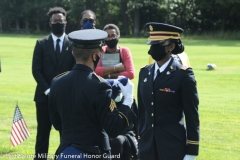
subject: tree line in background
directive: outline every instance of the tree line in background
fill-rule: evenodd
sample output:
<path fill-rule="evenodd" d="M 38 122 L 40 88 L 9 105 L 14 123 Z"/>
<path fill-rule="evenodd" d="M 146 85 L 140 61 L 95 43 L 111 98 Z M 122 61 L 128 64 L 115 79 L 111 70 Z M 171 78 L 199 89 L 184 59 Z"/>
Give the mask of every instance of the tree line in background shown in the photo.
<path fill-rule="evenodd" d="M 83 10 L 90 9 L 96 13 L 97 21 L 96 28 L 102 29 L 106 24 L 111 23 L 118 25 L 121 31 L 121 35 L 141 35 L 145 30 L 145 24 L 148 22 L 158 22 L 172 24 L 183 28 L 188 33 L 194 33 L 222 31 L 240 31 L 240 25 L 239 21 L 240 17 L 239 9 L 240 7 L 240 0 L 162 0 L 0 0 L 0 32 L 25 31 L 30 31 L 34 33 L 46 32 L 50 31 L 49 22 L 49 18 L 46 14 L 50 8 L 57 6 L 62 7 L 67 11 L 67 25 L 66 32 L 68 33 L 74 30 L 80 29 L 80 16 Z"/>

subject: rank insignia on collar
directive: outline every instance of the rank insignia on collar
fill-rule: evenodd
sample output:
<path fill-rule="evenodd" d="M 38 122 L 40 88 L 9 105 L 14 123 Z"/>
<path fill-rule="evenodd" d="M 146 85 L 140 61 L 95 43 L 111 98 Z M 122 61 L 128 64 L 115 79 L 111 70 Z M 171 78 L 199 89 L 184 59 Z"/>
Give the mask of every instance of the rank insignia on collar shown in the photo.
<path fill-rule="evenodd" d="M 170 65 L 170 69 L 173 69 L 172 65 L 171 67 Z"/>
<path fill-rule="evenodd" d="M 146 79 L 145 77 L 144 82 L 147 82 L 147 78 Z"/>
<path fill-rule="evenodd" d="M 170 73 L 168 70 L 166 74 L 169 75 Z"/>

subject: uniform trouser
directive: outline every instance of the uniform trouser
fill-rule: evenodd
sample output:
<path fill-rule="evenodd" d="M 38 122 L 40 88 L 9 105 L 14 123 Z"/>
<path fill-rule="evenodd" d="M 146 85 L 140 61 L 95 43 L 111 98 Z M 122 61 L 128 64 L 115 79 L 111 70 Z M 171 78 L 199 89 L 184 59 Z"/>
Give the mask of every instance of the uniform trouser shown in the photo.
<path fill-rule="evenodd" d="M 154 148 L 155 160 L 159 160 L 159 156 L 157 147 L 155 137 L 154 140 Z"/>
<path fill-rule="evenodd" d="M 48 149 L 49 145 L 49 138 L 52 124 L 50 118 L 50 116 L 48 108 L 48 103 L 36 102 L 36 108 L 37 126 L 37 133 L 35 147 L 35 160 L 41 159 L 42 160 L 47 160 Z"/>

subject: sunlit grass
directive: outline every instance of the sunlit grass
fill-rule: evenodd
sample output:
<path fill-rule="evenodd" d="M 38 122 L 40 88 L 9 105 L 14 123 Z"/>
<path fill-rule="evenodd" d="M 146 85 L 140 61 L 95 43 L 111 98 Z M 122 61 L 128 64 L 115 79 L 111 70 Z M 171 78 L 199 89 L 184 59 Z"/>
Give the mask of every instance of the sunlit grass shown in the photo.
<path fill-rule="evenodd" d="M 231 40 L 205 40 L 183 39 L 185 46 L 185 50 L 189 57 L 191 65 L 195 74 L 197 82 L 200 101 L 199 109 L 201 125 L 200 155 L 197 160 L 240 160 L 240 153 L 240 95 L 240 42 Z M 31 67 L 33 50 L 37 39 L 44 36 L 20 35 L 6 35 L 2 34 L 0 37 L 0 54 L 2 70 L 0 74 L 0 159 L 10 159 L 6 156 L 15 154 L 30 155 L 34 154 L 36 131 L 36 116 L 35 105 L 33 99 L 36 84 L 32 76 Z M 135 98 L 137 95 L 137 91 L 138 75 L 140 68 L 146 65 L 148 61 L 148 53 L 149 45 L 146 44 L 147 39 L 121 38 L 120 45 L 130 48 L 133 57 L 135 68 L 135 77 L 133 81 L 135 85 Z M 14 110 L 17 101 L 26 122 L 30 130 L 30 137 L 17 147 L 10 146 L 10 135 Z M 49 154 L 54 154 L 59 144 L 59 137 L 57 132 L 53 129 L 51 133 Z M 218 67 L 214 70 L 206 70 L 207 63 L 215 63 Z M 32 158 L 23 158 L 27 160 Z"/>

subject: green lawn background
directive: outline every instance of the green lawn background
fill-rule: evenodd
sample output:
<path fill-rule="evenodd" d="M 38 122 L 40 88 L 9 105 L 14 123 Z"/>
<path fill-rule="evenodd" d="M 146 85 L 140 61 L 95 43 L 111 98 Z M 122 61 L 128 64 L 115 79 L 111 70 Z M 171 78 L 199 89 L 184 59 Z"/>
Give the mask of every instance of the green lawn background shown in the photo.
<path fill-rule="evenodd" d="M 196 40 L 185 38 L 183 41 L 185 45 L 185 50 L 189 57 L 191 65 L 195 73 L 197 82 L 200 101 L 199 109 L 201 126 L 200 127 L 201 136 L 200 145 L 200 153 L 197 160 L 240 160 L 240 41 L 224 40 Z M 7 156 L 21 155 L 25 158 L 14 158 L 17 159 L 31 159 L 24 157 L 34 155 L 34 151 L 36 132 L 36 117 L 35 106 L 33 99 L 36 84 L 32 76 L 31 67 L 33 50 L 37 39 L 44 36 L 20 35 L 14 35 L 0 34 L 0 54 L 2 71 L 0 74 L 0 159 L 11 159 Z M 138 95 L 136 94 L 138 79 L 138 75 L 140 68 L 146 65 L 148 61 L 148 57 L 147 52 L 150 46 L 146 44 L 147 38 L 121 38 L 119 44 L 130 48 L 132 54 L 135 67 L 135 77 L 133 81 L 135 85 L 135 97 Z M 17 101 L 26 122 L 30 130 L 30 137 L 17 147 L 10 146 L 10 135 L 14 111 Z M 59 143 L 58 133 L 53 129 L 51 133 L 49 153 L 53 154 Z M 206 70 L 207 63 L 215 63 L 218 67 L 214 70 Z"/>

